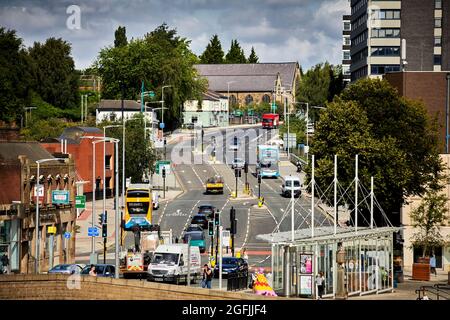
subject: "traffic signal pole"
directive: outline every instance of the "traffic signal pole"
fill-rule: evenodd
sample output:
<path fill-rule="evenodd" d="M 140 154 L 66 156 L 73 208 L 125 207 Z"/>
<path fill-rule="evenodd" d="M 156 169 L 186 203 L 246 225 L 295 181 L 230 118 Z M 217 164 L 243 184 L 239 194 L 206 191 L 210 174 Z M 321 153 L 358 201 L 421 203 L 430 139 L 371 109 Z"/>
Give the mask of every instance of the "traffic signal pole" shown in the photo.
<path fill-rule="evenodd" d="M 216 228 L 216 244 L 215 259 L 217 265 L 218 252 L 219 240 L 219 225 L 217 225 Z"/>

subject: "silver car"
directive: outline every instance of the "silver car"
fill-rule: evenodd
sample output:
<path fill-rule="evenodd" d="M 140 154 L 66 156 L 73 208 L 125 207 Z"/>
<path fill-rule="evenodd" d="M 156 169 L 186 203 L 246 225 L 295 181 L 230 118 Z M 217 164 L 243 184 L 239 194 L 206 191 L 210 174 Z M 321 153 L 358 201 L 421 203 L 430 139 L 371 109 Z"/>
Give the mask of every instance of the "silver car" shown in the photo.
<path fill-rule="evenodd" d="M 80 274 L 83 269 L 86 266 L 83 264 L 60 264 L 53 267 L 53 268 L 48 271 L 48 274 Z"/>
<path fill-rule="evenodd" d="M 235 158 L 231 164 L 231 168 L 234 169 L 243 169 L 245 165 L 245 160 L 239 158 Z"/>

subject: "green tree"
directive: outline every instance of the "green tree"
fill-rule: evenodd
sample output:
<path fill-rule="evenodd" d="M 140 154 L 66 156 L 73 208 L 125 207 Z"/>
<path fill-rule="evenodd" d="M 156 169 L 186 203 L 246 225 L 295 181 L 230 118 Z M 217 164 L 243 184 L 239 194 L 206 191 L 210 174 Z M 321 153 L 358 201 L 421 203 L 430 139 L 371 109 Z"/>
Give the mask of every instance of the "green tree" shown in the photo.
<path fill-rule="evenodd" d="M 126 122 L 126 166 L 125 177 L 131 177 L 132 181 L 138 182 L 142 181 L 143 173 L 153 173 L 155 168 L 155 162 L 159 159 L 157 154 L 150 144 L 150 139 L 143 139 L 144 135 L 144 119 L 142 114 L 138 114 L 133 117 L 133 120 Z M 108 135 L 115 138 L 120 139 L 119 148 L 119 163 L 122 163 L 122 127 L 108 129 Z M 112 124 L 121 124 L 121 121 L 113 122 L 104 121 L 98 125 L 99 129 L 107 125 Z M 122 176 L 122 165 L 119 168 L 119 175 Z"/>
<path fill-rule="evenodd" d="M 433 248 L 444 245 L 445 241 L 440 232 L 440 227 L 443 226 L 448 219 L 446 215 L 448 213 L 447 204 L 448 199 L 446 195 L 436 190 L 430 189 L 426 194 L 418 207 L 411 211 L 410 216 L 412 224 L 416 231 L 412 237 L 412 246 L 417 247 L 422 249 L 422 256 L 431 255 Z"/>
<path fill-rule="evenodd" d="M 126 35 L 126 30 L 125 26 L 119 26 L 115 33 L 114 47 L 122 47 L 127 45 L 128 41 Z"/>
<path fill-rule="evenodd" d="M 6 30 L 0 27 L 0 121 L 4 121 L 8 123 L 19 121 L 24 111 L 23 107 L 30 105 L 30 93 L 31 77 L 29 72 L 30 66 L 30 62 L 26 52 L 22 46 L 22 40 L 17 37 L 14 30 Z"/>
<path fill-rule="evenodd" d="M 72 109 L 79 107 L 79 101 L 78 86 L 79 76 L 74 67 L 74 62 L 71 56 L 71 45 L 62 39 L 48 38 L 44 44 L 37 42 L 29 49 L 29 54 L 31 58 L 33 65 L 34 90 L 41 96 L 43 100 L 60 109 Z"/>
<path fill-rule="evenodd" d="M 259 59 L 255 52 L 254 47 L 252 47 L 251 52 L 247 60 L 248 63 L 258 63 L 259 61 Z"/>
<path fill-rule="evenodd" d="M 225 58 L 225 63 L 232 64 L 238 64 L 247 63 L 246 56 L 245 58 L 244 52 L 237 40 L 232 40 L 230 49 L 226 55 Z"/>
<path fill-rule="evenodd" d="M 49 138 L 56 138 L 61 135 L 65 128 L 78 125 L 75 123 L 68 122 L 61 118 L 51 117 L 47 119 L 37 119 L 33 118 L 34 120 L 29 122 L 27 127 L 21 130 L 21 135 L 25 141 L 44 141 Z"/>
<path fill-rule="evenodd" d="M 210 40 L 205 50 L 200 57 L 200 63 L 205 64 L 222 64 L 224 60 L 224 53 L 222 49 L 221 43 L 219 39 L 217 34 L 215 34 Z"/>
<path fill-rule="evenodd" d="M 369 186 L 371 175 L 375 180 L 375 193 L 381 206 L 393 223 L 398 223 L 399 214 L 393 216 L 394 212 L 399 213 L 405 198 L 412 195 L 422 195 L 428 186 L 434 184 L 442 171 L 442 164 L 439 157 L 436 125 L 428 117 L 424 106 L 420 103 L 403 99 L 386 81 L 365 79 L 348 86 L 346 90 L 323 110 L 315 131 L 310 153 L 315 155 L 317 160 L 315 178 L 321 186 L 328 186 L 333 181 L 333 156 L 338 154 L 338 178 L 341 184 L 348 186 L 353 182 L 354 176 L 355 155 L 359 153 L 359 179 L 365 186 Z M 359 221 L 364 221 L 362 216 Z"/>
<path fill-rule="evenodd" d="M 199 61 L 189 48 L 189 41 L 176 35 L 176 30 L 169 29 L 167 25 L 163 24 L 140 39 L 131 40 L 126 46 L 116 48 L 110 47 L 102 49 L 96 62 L 96 67 L 103 80 L 102 85 L 102 97 L 110 99 L 121 99 L 121 80 L 124 85 L 124 99 L 140 99 L 141 85 L 144 80 L 145 90 L 152 90 L 157 92 L 156 100 L 161 100 L 162 86 L 167 85 L 173 86 L 164 90 L 165 107 L 170 108 L 164 112 L 168 130 L 175 127 L 181 123 L 180 105 L 185 101 L 192 98 L 201 99 L 201 95 L 206 88 L 205 80 L 200 79 L 193 65 Z"/>

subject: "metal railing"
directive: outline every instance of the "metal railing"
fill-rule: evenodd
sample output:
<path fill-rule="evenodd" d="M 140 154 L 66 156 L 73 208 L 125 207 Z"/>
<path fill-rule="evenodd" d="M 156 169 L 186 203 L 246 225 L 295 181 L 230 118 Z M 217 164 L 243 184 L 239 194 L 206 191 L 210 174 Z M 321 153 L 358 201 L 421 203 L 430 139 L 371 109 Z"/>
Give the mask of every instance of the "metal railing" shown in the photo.
<path fill-rule="evenodd" d="M 434 300 L 429 297 L 429 294 L 432 294 L 436 299 L 437 300 L 450 300 L 450 285 L 444 284 L 436 284 L 433 286 L 422 286 L 418 289 L 415 290 L 415 292 L 418 296 L 417 295 L 417 300 L 423 300 L 426 296 L 425 300 Z"/>
<path fill-rule="evenodd" d="M 227 284 L 227 291 L 232 291 L 243 290 L 247 289 L 248 285 L 248 273 L 240 274 L 242 273 L 236 273 L 228 275 Z"/>

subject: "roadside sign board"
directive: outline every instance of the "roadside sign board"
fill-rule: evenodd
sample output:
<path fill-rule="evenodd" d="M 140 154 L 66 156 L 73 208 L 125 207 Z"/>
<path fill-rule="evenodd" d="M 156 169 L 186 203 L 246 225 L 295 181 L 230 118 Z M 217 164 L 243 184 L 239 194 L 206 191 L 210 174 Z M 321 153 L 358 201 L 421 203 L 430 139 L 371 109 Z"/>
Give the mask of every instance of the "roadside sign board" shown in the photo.
<path fill-rule="evenodd" d="M 75 207 L 78 209 L 85 209 L 86 197 L 85 195 L 77 195 L 75 201 Z"/>
<path fill-rule="evenodd" d="M 155 95 L 156 94 L 152 91 L 150 91 L 149 95 L 152 99 Z"/>
<path fill-rule="evenodd" d="M 70 237 L 70 232 L 65 232 L 64 234 L 64 238 L 67 239 L 71 238 Z"/>
<path fill-rule="evenodd" d="M 55 204 L 69 204 L 69 191 L 67 190 L 53 190 L 52 193 L 52 203 Z"/>
<path fill-rule="evenodd" d="M 224 245 L 227 247 L 231 240 L 231 235 L 229 230 L 223 230 L 222 233 L 222 240 Z"/>
<path fill-rule="evenodd" d="M 156 139 L 154 143 L 156 149 L 157 148 L 164 148 L 164 141 L 161 139 Z"/>
<path fill-rule="evenodd" d="M 43 203 L 44 195 L 44 185 L 39 185 L 39 191 L 37 190 L 37 186 L 34 187 L 34 197 L 36 198 L 38 195 L 39 199 L 39 203 Z"/>
<path fill-rule="evenodd" d="M 157 161 L 156 166 L 156 170 L 155 170 L 157 174 L 162 174 L 162 167 L 165 167 L 166 173 L 166 174 L 170 174 L 170 161 L 168 160 L 159 160 L 161 161 Z"/>
<path fill-rule="evenodd" d="M 162 123 L 159 124 L 160 128 L 160 129 L 164 129 L 165 127 L 165 123 L 160 122 Z"/>
<path fill-rule="evenodd" d="M 95 227 L 88 227 L 88 236 L 98 237 L 99 235 L 99 229 Z"/>

